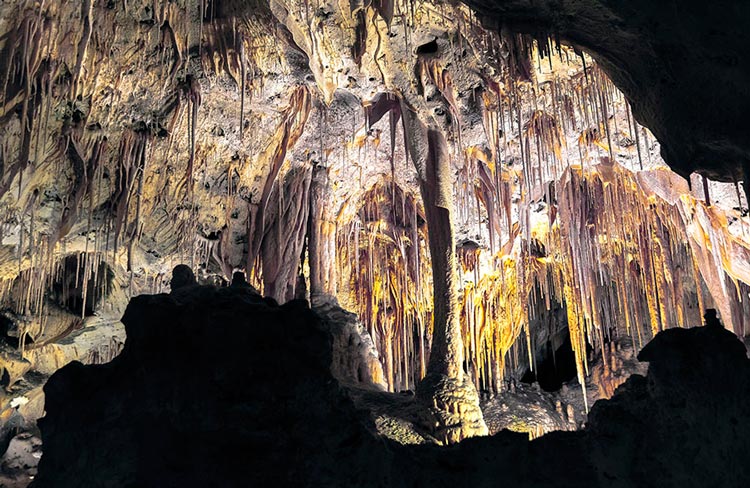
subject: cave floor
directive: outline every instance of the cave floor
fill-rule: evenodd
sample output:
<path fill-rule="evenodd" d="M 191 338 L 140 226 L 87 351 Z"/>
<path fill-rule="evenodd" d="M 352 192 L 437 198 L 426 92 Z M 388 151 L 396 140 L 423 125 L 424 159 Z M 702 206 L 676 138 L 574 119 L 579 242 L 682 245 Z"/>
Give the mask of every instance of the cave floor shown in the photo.
<path fill-rule="evenodd" d="M 580 388 L 577 382 L 573 381 L 557 392 L 547 392 L 539 388 L 537 384 L 517 383 L 511 391 L 505 391 L 493 396 L 484 395 L 480 405 L 491 436 L 504 429 L 528 434 L 531 440 L 549 432 L 577 430 L 585 423 L 585 409 Z M 412 391 L 396 393 L 377 391 L 355 386 L 344 387 L 358 410 L 368 412 L 372 424 L 368 426 L 373 433 L 401 444 L 439 444 L 439 442 L 420 426 L 420 413 L 422 411 Z M 598 389 L 594 384 L 587 384 L 588 398 L 597 398 Z"/>
<path fill-rule="evenodd" d="M 531 440 L 553 431 L 570 431 L 579 429 L 585 424 L 586 412 L 579 383 L 574 380 L 564 384 L 560 390 L 552 392 L 543 391 L 537 383 L 529 384 L 515 381 L 508 390 L 495 395 L 482 394 L 481 408 L 491 436 L 504 429 L 528 434 Z M 440 444 L 420 424 L 420 407 L 413 392 L 409 391 L 396 393 L 381 391 L 359 385 L 342 385 L 358 410 L 370 413 L 367 417 L 371 422 L 367 427 L 375 434 L 401 444 Z M 0 488 L 25 488 L 33 480 L 42 454 L 42 443 L 37 430 L 23 430 L 14 437 L 5 455 L 0 461 Z M 630 347 L 619 349 L 619 354 L 621 369 L 618 375 L 622 381 L 633 373 L 645 374 L 645 369 L 632 359 Z M 604 396 L 591 377 L 587 383 L 587 395 L 591 403 Z M 593 371 L 601 368 L 601 361 L 596 361 L 590 366 Z"/>
<path fill-rule="evenodd" d="M 491 434 L 507 429 L 519 432 L 527 432 L 532 438 L 554 430 L 574 430 L 582 424 L 570 423 L 556 409 L 556 401 L 563 401 L 583 410 L 583 405 L 578 384 L 574 382 L 558 392 L 545 392 L 534 385 L 518 384 L 513 390 L 483 400 L 481 406 Z M 377 391 L 352 385 L 343 386 L 358 410 L 367 411 L 372 422 L 368 427 L 376 434 L 401 444 L 438 444 L 437 440 L 419 426 L 420 407 L 412 392 L 396 393 Z M 7 452 L 0 462 L 0 488 L 25 488 L 33 481 L 42 452 L 42 444 L 38 431 L 22 431 L 13 438 Z"/>
<path fill-rule="evenodd" d="M 42 443 L 38 432 L 22 432 L 13 438 L 4 456 L 0 462 L 0 487 L 7 488 L 24 488 L 29 485 L 36 475 L 38 464 L 42 454 L 41 447 Z"/>

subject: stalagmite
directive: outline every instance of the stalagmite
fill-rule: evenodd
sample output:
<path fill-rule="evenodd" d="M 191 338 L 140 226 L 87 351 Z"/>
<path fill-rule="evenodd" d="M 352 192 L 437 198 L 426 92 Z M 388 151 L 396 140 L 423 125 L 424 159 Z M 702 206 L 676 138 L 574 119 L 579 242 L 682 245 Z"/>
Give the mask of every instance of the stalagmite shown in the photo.
<path fill-rule="evenodd" d="M 416 393 L 427 402 L 433 401 L 434 433 L 447 442 L 455 442 L 464 437 L 486 434 L 486 427 L 479 411 L 475 388 L 463 371 L 463 350 L 459 319 L 457 271 L 452 217 L 453 203 L 450 179 L 448 153 L 444 137 L 438 130 L 426 126 L 419 119 L 415 111 L 402 100 L 401 111 L 410 144 L 408 150 L 417 170 L 429 233 L 429 244 L 433 275 L 434 319 L 432 345 L 425 377 L 419 385 Z M 462 412 L 456 419 L 454 407 Z"/>

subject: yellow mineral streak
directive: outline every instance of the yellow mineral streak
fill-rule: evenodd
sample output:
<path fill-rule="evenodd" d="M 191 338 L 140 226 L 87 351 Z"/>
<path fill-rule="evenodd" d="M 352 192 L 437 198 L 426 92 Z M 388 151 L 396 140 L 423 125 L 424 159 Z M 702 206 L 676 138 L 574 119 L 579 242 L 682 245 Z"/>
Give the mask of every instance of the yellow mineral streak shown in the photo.
<path fill-rule="evenodd" d="M 483 248 L 467 244 L 457 247 L 465 284 L 461 294 L 461 322 L 467 371 L 478 388 L 491 391 L 502 390 L 508 352 L 522 336 L 531 350 L 533 346 L 527 327 L 534 287 L 540 287 L 547 309 L 551 299 L 564 304 L 580 383 L 586 383 L 588 348 L 601 349 L 612 334 L 625 333 L 641 345 L 660 330 L 671 327 L 700 324 L 704 305 L 702 283 L 707 283 L 714 302 L 718 304 L 727 323 L 731 323 L 731 309 L 720 302 L 738 299 L 738 281 L 747 282 L 747 265 L 737 262 L 736 256 L 750 256 L 747 245 L 727 232 L 721 211 L 686 196 L 669 201 L 658 196 L 635 174 L 615 163 L 568 167 L 557 186 L 558 200 L 548 211 L 551 217 L 533 220 L 529 235 L 550 252 L 540 257 L 529 253 L 518 233 L 493 256 Z M 382 182 L 365 195 L 365 206 L 359 214 L 362 224 L 339 235 L 340 277 L 353 269 L 359 252 L 359 272 L 347 286 L 348 302 L 362 316 L 386 360 L 387 379 L 392 389 L 414 384 L 423 374 L 424 351 L 415 349 L 429 341 L 430 308 L 429 297 L 414 294 L 414 274 L 405 269 L 412 241 L 407 232 L 396 230 L 388 218 L 389 182 Z M 476 148 L 467 151 L 468 158 L 481 161 L 488 155 Z M 430 282 L 429 268 L 421 267 L 420 283 Z M 718 252 L 718 267 L 704 264 Z M 724 271 L 731 279 L 732 286 L 719 279 Z M 704 268 L 718 270 L 712 278 Z M 353 241 L 351 232 L 362 234 Z M 409 323 L 420 325 L 410 330 Z"/>

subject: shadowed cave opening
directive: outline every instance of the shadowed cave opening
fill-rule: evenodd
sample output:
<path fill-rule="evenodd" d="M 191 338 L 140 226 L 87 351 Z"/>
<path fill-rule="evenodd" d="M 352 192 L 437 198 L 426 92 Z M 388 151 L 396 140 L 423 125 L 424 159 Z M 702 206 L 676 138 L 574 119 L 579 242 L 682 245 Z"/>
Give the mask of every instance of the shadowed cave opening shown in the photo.
<path fill-rule="evenodd" d="M 4 314 L 0 312 L 0 342 L 4 343 L 13 348 L 18 349 L 20 342 L 18 336 L 13 334 L 15 327 L 13 320 L 8 317 Z M 30 337 L 29 340 L 34 341 Z"/>
<path fill-rule="evenodd" d="M 65 310 L 78 316 L 85 317 L 93 315 L 97 305 L 102 301 L 106 299 L 110 291 L 114 277 L 114 273 L 107 263 L 102 260 L 91 264 L 90 259 L 83 252 L 66 256 L 62 261 L 57 277 L 49 287 L 49 295 L 52 300 Z"/>
<path fill-rule="evenodd" d="M 567 327 L 562 334 L 562 342 L 558 347 L 554 347 L 551 341 L 547 341 L 535 354 L 535 365 L 534 370 L 528 369 L 525 374 L 521 377 L 521 381 L 528 384 L 532 384 L 537 381 L 541 388 L 548 392 L 554 392 L 560 390 L 563 384 L 572 380 L 576 377 L 577 369 L 569 332 Z"/>

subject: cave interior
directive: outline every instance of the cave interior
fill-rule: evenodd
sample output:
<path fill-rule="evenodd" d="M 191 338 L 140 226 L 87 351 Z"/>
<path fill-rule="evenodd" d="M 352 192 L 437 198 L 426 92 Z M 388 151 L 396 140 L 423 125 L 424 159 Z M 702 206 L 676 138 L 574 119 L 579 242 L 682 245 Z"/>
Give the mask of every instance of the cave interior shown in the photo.
<path fill-rule="evenodd" d="M 738 0 L 672 2 L 648 0 L 388 0 L 333 2 L 322 0 L 4 0 L 0 4 L 0 483 L 2 487 L 267 486 L 746 486 L 750 473 L 750 214 L 750 3 Z"/>

